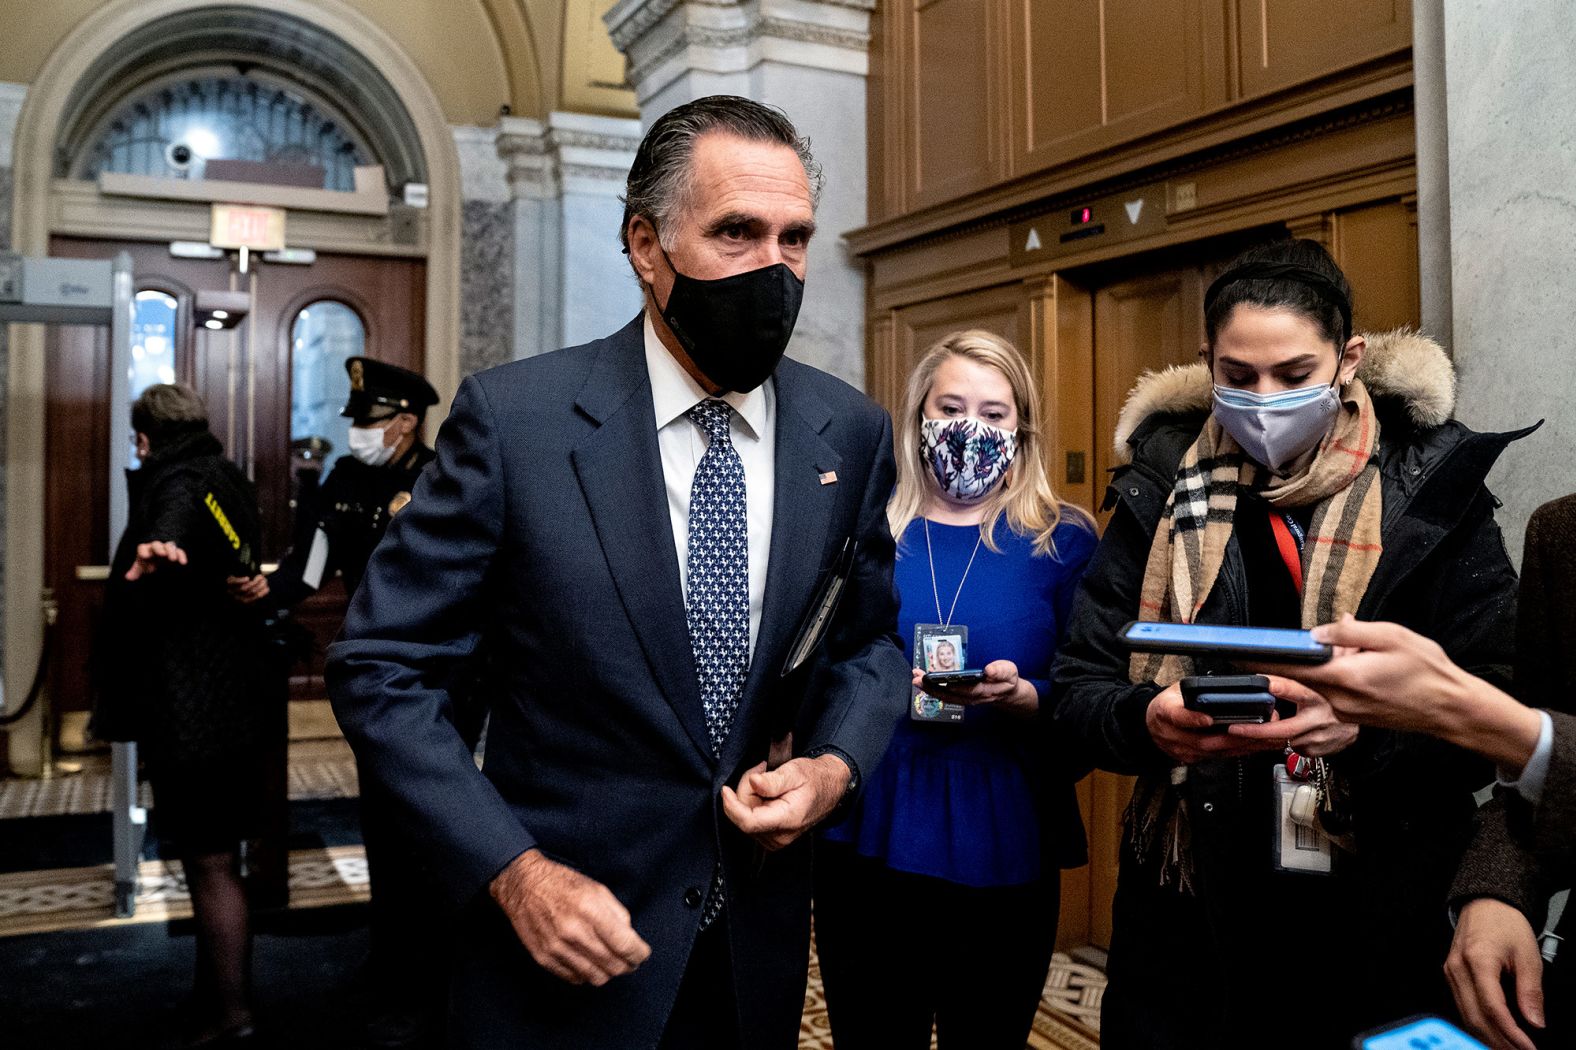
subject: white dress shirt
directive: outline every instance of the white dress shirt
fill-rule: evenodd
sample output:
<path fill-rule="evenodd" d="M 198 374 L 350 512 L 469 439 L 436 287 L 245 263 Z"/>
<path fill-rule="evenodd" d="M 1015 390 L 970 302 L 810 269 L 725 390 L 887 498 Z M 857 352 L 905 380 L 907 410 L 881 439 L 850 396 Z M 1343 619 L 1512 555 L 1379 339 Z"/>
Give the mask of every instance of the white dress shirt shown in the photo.
<path fill-rule="evenodd" d="M 646 361 L 651 384 L 660 455 L 679 569 L 681 590 L 687 601 L 689 508 L 694 474 L 710 442 L 709 434 L 687 417 L 687 411 L 710 396 L 682 367 L 659 340 L 648 313 L 643 323 Z M 729 392 L 719 396 L 734 408 L 731 423 L 731 440 L 742 461 L 746 490 L 749 615 L 749 641 L 752 654 L 761 620 L 774 511 L 775 473 L 775 397 L 773 381 L 769 378 L 765 384 L 746 394 Z"/>
<path fill-rule="evenodd" d="M 1540 711 L 1541 721 L 1540 734 L 1533 753 L 1519 774 L 1513 778 L 1507 775 L 1508 771 L 1502 768 L 1498 769 L 1498 781 L 1502 787 L 1514 790 L 1533 806 L 1540 802 L 1543 788 L 1552 757 L 1554 729 L 1552 717 L 1547 711 Z"/>

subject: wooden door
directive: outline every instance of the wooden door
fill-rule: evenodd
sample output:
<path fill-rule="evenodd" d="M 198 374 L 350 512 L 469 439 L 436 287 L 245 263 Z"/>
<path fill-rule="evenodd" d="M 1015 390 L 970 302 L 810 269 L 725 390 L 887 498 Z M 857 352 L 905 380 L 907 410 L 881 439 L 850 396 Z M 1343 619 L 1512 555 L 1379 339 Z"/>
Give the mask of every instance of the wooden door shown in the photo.
<path fill-rule="evenodd" d="M 1196 362 L 1203 338 L 1202 301 L 1205 288 L 1201 266 L 1183 266 L 1117 281 L 1100 288 L 1094 293 L 1094 416 L 1097 435 L 1104 439 L 1096 442 L 1093 460 L 1096 478 L 1107 478 L 1109 470 L 1118 465 L 1112 440 L 1123 405 L 1141 373 Z"/>
<path fill-rule="evenodd" d="M 1120 411 L 1139 376 L 1144 372 L 1195 362 L 1203 338 L 1202 299 L 1206 285 L 1202 265 L 1184 265 L 1159 268 L 1104 284 L 1093 292 L 1094 394 L 1093 414 L 1097 437 L 1092 458 L 1095 478 L 1102 481 L 1117 464 L 1112 439 Z M 1097 770 L 1082 787 L 1080 801 L 1084 805 L 1090 860 L 1083 889 L 1087 942 L 1106 949 L 1111 941 L 1111 905 L 1116 887 L 1123 816 L 1135 779 Z M 1101 509 L 1096 515 L 1102 529 L 1110 514 Z M 1070 907 L 1080 907 L 1075 891 Z M 1069 925 L 1076 925 L 1079 917 L 1069 916 Z"/>
<path fill-rule="evenodd" d="M 1121 410 L 1140 375 L 1149 371 L 1196 362 L 1204 336 L 1202 299 L 1209 283 L 1247 242 L 1267 238 L 1268 230 L 1070 272 L 1064 276 L 1057 307 L 1072 327 L 1089 324 L 1088 338 L 1075 341 L 1092 356 L 1089 385 L 1046 392 L 1060 416 L 1093 421 L 1087 440 L 1096 508 L 1103 502 L 1109 471 L 1117 465 L 1112 436 Z M 1105 949 L 1110 943 L 1112 901 L 1116 886 L 1123 815 L 1132 790 L 1133 778 L 1097 770 L 1079 785 L 1079 798 L 1089 839 L 1089 867 L 1065 874 L 1058 942 L 1065 948 L 1089 943 Z M 1102 510 L 1096 517 L 1102 529 L 1110 515 Z"/>
<path fill-rule="evenodd" d="M 132 254 L 138 294 L 169 304 L 168 313 L 142 335 L 134 360 L 153 381 L 180 381 L 196 388 L 208 408 L 211 427 L 235 461 L 252 468 L 264 524 L 263 561 L 278 561 L 291 534 L 290 460 L 293 329 L 303 309 L 326 300 L 352 309 L 365 331 L 365 353 L 419 371 L 423 363 L 424 263 L 413 260 L 321 255 L 311 266 L 272 265 L 255 260 L 250 274 L 234 274 L 232 261 L 171 258 L 167 245 L 55 237 L 50 254 L 70 258 L 108 258 L 123 250 Z M 65 716 L 90 707 L 88 662 L 103 600 L 104 574 L 111 543 L 109 516 L 110 485 L 124 485 L 124 479 L 110 478 L 109 440 L 117 433 L 130 439 L 129 406 L 111 404 L 107 330 L 76 326 L 51 329 L 46 367 L 45 585 L 53 588 L 61 609 L 50 683 L 56 709 Z M 239 331 L 207 332 L 194 326 L 193 311 L 197 291 L 230 289 L 234 287 L 253 294 L 253 308 Z M 325 646 L 343 617 L 346 596 L 336 581 L 306 603 L 298 614 Z M 321 696 L 320 665 L 293 683 L 293 695 Z"/>
<path fill-rule="evenodd" d="M 994 332 L 1028 350 L 1025 298 L 1020 284 L 1008 284 L 903 306 L 871 321 L 876 350 L 867 379 L 867 392 L 895 417 L 901 414 L 909 380 L 922 354 L 940 338 L 960 330 L 980 328 Z"/>

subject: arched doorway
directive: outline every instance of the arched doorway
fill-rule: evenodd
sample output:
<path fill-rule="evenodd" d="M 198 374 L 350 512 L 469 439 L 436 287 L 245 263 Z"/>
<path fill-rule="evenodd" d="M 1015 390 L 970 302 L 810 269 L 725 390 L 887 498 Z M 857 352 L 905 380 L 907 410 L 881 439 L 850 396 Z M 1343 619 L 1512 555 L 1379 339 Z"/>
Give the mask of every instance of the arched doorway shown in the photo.
<path fill-rule="evenodd" d="M 331 302 L 355 312 L 368 353 L 424 371 L 446 395 L 457 374 L 458 172 L 451 133 L 426 83 L 382 31 L 336 0 L 247 0 L 219 5 L 180 0 L 131 0 L 101 9 L 59 47 L 36 80 L 18 124 L 14 241 L 24 254 L 104 257 L 127 249 L 136 262 L 143 358 L 133 379 L 180 379 L 198 386 L 233 457 L 253 469 L 268 525 L 264 556 L 280 555 L 290 531 L 290 444 L 299 410 L 292 400 L 303 311 Z M 110 403 L 106 343 L 90 330 L 19 330 L 13 342 L 8 427 L 11 452 L 6 533 L 7 687 L 20 691 L 40 642 L 39 589 L 51 587 L 61 605 L 57 666 L 50 675 L 58 711 L 82 710 L 87 703 L 84 657 L 103 581 L 94 578 L 113 541 L 107 511 L 109 432 L 124 425 L 125 405 Z M 309 206 L 288 209 L 291 255 L 241 266 L 234 254 L 200 259 L 171 252 L 172 241 L 206 242 L 210 199 L 201 197 L 201 166 L 227 162 L 226 181 L 276 182 L 284 169 L 319 173 L 318 191 L 342 189 L 358 165 L 380 165 L 392 206 L 379 216 Z M 219 289 L 249 294 L 252 306 L 242 335 L 195 328 L 195 293 Z M 106 192 L 108 173 L 196 184 L 198 199 Z M 24 730 L 10 734 L 10 764 L 23 772 L 38 764 L 37 736 Z M 399 204 L 406 184 L 426 185 L 431 198 L 424 209 Z M 338 609 L 319 610 L 316 619 L 330 626 Z"/>

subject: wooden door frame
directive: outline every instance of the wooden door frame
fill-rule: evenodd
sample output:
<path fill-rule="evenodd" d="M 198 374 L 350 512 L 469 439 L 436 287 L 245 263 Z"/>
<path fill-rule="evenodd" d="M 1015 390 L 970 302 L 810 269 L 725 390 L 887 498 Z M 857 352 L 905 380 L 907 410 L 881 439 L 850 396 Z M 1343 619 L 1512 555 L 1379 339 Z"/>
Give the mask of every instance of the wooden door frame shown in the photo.
<path fill-rule="evenodd" d="M 341 0 L 227 0 L 236 5 L 285 14 L 317 26 L 360 52 L 389 83 L 415 126 L 427 166 L 429 193 L 427 250 L 403 252 L 426 256 L 425 357 L 427 374 L 446 401 L 459 384 L 459 352 L 461 188 L 457 147 L 440 103 L 413 61 L 384 29 Z M 8 461 L 6 470 L 4 687 L 6 697 L 21 697 L 28 687 L 43 640 L 43 617 L 39 614 L 44 575 L 44 329 L 37 325 L 16 325 L 10 331 L 6 411 Z M 73 232 L 61 218 L 63 200 L 81 197 L 81 187 L 53 179 L 56 141 L 71 94 L 96 61 L 133 30 L 168 17 L 212 6 L 211 0 L 117 0 L 86 17 L 47 58 L 28 92 L 17 123 L 11 247 L 25 256 L 46 255 L 51 234 Z M 37 773 L 45 763 L 37 711 L 7 733 L 9 766 L 18 773 Z M 367 243 L 305 246 L 367 252 Z M 441 404 L 429 418 L 442 419 Z"/>

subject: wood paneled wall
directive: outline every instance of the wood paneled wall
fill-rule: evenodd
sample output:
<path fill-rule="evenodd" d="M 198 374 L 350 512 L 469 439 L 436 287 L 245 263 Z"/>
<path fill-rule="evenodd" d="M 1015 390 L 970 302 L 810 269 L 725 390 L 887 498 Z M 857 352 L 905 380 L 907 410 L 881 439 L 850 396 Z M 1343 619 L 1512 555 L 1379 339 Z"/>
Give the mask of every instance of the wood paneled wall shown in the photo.
<path fill-rule="evenodd" d="M 872 53 L 873 81 L 880 111 L 870 123 L 879 140 L 873 156 L 869 212 L 874 222 L 939 204 L 1216 116 L 1229 124 L 1260 101 L 1281 107 L 1292 99 L 1273 97 L 1346 70 L 1372 68 L 1375 61 L 1410 55 L 1411 7 L 1405 0 L 1007 0 L 890 0 L 882 4 Z"/>
<path fill-rule="evenodd" d="M 1375 331 L 1418 321 L 1415 137 L 1411 111 L 1411 8 L 1405 0 L 883 0 L 874 27 L 868 113 L 871 224 L 848 235 L 854 251 L 869 261 L 867 390 L 896 413 L 917 357 L 937 338 L 963 327 L 986 327 L 1012 339 L 1032 363 L 1046 412 L 1048 466 L 1060 497 L 1096 511 L 1115 458 L 1110 447 L 1116 415 L 1140 371 L 1196 360 L 1202 333 L 1202 292 L 1227 261 L 1250 242 L 1289 235 L 1320 240 L 1350 278 L 1357 329 Z M 1059 944 L 1107 944 L 1128 778 L 1098 771 L 1079 785 L 1092 863 L 1064 874 Z M 1164 205 L 1164 220 L 1114 236 L 1063 241 L 1070 207 L 1130 193 Z M 1037 226 L 1058 251 L 1027 251 L 1021 238 L 1025 226 Z"/>

